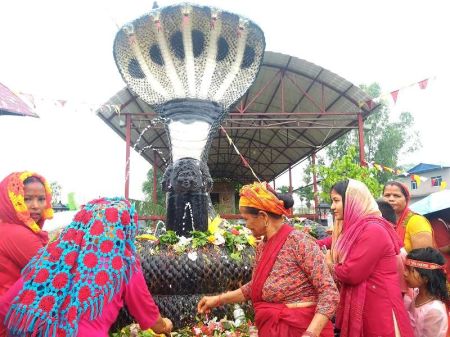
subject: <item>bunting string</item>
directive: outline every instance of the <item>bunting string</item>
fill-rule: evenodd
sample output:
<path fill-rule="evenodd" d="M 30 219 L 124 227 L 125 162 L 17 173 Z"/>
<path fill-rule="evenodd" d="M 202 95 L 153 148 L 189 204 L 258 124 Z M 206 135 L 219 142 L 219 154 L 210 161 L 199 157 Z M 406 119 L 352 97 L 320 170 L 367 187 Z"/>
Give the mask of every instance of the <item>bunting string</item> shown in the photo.
<path fill-rule="evenodd" d="M 422 90 L 427 89 L 429 82 L 436 79 L 436 76 L 433 77 L 427 78 L 420 81 L 409 84 L 401 87 L 393 91 L 380 94 L 378 97 L 368 100 L 363 100 L 358 102 L 359 109 L 360 107 L 361 109 L 364 105 L 371 109 L 377 104 L 379 104 L 382 99 L 392 98 L 394 105 L 397 102 L 399 93 L 400 92 L 406 89 L 418 86 Z"/>
<path fill-rule="evenodd" d="M 221 128 L 222 131 L 225 135 L 231 147 L 232 146 L 233 147 L 235 151 L 239 156 L 244 166 L 245 167 L 250 169 L 254 177 L 261 183 L 261 181 L 252 168 L 248 162 L 245 158 L 240 152 L 238 148 L 236 146 L 233 141 L 225 130 L 222 125 Z"/>
<path fill-rule="evenodd" d="M 385 166 L 377 163 L 371 162 L 372 163 L 367 163 L 369 168 L 374 168 L 379 171 L 382 172 L 389 172 L 398 176 L 405 176 L 405 177 L 409 176 L 411 180 L 411 181 L 415 181 L 418 187 L 420 186 L 422 182 L 425 182 L 429 180 L 427 177 L 414 174 L 410 174 L 406 171 L 401 169 L 396 169 Z M 436 178 L 431 178 L 431 182 L 432 186 L 439 186 L 441 190 L 445 189 L 447 186 L 447 182 L 444 180 L 441 180 L 440 184 L 439 182 Z"/>

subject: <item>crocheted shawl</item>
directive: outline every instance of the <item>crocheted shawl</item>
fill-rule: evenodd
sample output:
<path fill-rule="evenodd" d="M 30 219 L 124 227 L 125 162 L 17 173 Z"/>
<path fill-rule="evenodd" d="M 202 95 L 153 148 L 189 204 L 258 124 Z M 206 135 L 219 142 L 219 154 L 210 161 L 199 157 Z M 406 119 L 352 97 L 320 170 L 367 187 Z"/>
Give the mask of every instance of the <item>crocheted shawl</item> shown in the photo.
<path fill-rule="evenodd" d="M 24 286 L 15 299 L 6 317 L 5 321 L 11 334 L 19 336 L 38 336 L 65 337 L 76 336 L 80 317 L 89 310 L 90 319 L 95 319 L 102 311 L 104 304 L 110 301 L 120 289 L 123 283 L 128 281 L 137 267 L 136 249 L 134 241 L 137 227 L 137 214 L 134 208 L 127 200 L 120 198 L 105 198 L 91 201 L 78 212 L 71 223 L 61 233 L 58 239 L 39 251 L 22 272 Z"/>

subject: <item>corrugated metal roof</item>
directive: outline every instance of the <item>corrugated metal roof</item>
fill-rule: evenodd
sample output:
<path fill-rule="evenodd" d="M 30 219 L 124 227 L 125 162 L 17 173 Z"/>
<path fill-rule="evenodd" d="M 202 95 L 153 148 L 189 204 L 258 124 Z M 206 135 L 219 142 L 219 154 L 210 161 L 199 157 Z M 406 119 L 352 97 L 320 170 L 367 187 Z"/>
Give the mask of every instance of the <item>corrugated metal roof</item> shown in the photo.
<path fill-rule="evenodd" d="M 266 52 L 261 69 L 254 83 L 222 124 L 240 151 L 260 178 L 269 181 L 280 175 L 291 166 L 327 145 L 353 128 L 357 127 L 357 115 L 360 111 L 365 119 L 376 107 L 371 98 L 360 89 L 338 75 L 313 63 L 287 55 L 273 52 Z M 162 170 L 170 159 L 167 135 L 162 125 L 149 126 L 150 120 L 156 117 L 152 108 L 133 94 L 128 88 L 124 88 L 112 97 L 105 105 L 121 105 L 120 114 L 115 110 L 104 106 L 97 111 L 98 115 L 125 140 L 124 114 L 132 113 L 132 127 L 131 138 L 134 148 L 150 163 L 155 162 Z M 221 131 L 217 133 L 212 143 L 209 155 L 208 164 L 212 178 L 228 178 L 234 181 L 246 183 L 254 180 L 252 173 L 242 163 L 241 159 L 229 144 Z M 135 143 L 142 133 L 139 144 Z"/>
<path fill-rule="evenodd" d="M 434 164 L 421 163 L 408 170 L 409 175 L 410 174 L 418 174 L 427 172 L 435 170 L 438 170 L 443 168 L 447 168 L 447 166 L 436 165 Z"/>

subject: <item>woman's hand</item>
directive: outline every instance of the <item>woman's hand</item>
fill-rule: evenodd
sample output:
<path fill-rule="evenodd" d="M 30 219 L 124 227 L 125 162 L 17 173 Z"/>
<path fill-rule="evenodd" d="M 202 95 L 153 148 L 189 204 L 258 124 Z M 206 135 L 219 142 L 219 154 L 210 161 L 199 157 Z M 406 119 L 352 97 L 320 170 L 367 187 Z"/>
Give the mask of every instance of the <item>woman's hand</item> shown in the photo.
<path fill-rule="evenodd" d="M 328 266 L 330 267 L 333 263 L 332 254 L 331 256 L 331 251 L 329 250 L 328 249 L 325 255 L 325 260 Z"/>
<path fill-rule="evenodd" d="M 173 324 L 171 320 L 167 318 L 163 318 L 163 320 L 165 324 L 165 328 L 163 332 L 165 334 L 168 336 L 170 336 L 170 334 L 173 329 Z"/>
<path fill-rule="evenodd" d="M 204 313 L 208 313 L 212 310 L 210 309 L 217 307 L 219 304 L 219 295 L 215 296 L 204 296 L 199 302 L 197 307 L 198 311 L 198 313 L 202 314 Z"/>

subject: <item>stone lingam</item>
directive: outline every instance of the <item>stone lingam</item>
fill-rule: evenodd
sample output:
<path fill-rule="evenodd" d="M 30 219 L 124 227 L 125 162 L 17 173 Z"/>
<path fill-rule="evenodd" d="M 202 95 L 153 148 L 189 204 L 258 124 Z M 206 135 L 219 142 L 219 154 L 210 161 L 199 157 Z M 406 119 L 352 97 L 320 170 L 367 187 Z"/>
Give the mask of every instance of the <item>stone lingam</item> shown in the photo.
<path fill-rule="evenodd" d="M 170 145 L 171 160 L 164 174 L 163 189 L 166 193 L 167 207 L 166 229 L 174 231 L 178 236 L 190 237 L 193 231 L 207 231 L 209 218 L 214 217 L 209 194 L 213 183 L 207 164 L 208 152 L 213 138 L 229 110 L 245 93 L 254 81 L 261 65 L 265 47 L 264 35 L 261 29 L 251 21 L 238 15 L 217 9 L 189 4 L 181 4 L 156 9 L 125 25 L 117 33 L 114 44 L 114 57 L 120 73 L 130 89 L 154 108 L 164 122 Z M 239 261 L 229 259 L 224 248 L 214 246 L 196 251 L 196 259 L 188 258 L 188 253 L 176 254 L 168 248 L 162 248 L 155 254 L 154 243 L 143 244 L 141 251 L 142 263 L 149 287 L 163 314 L 173 319 L 175 327 L 180 327 L 193 322 L 196 312 L 196 303 L 202 295 L 233 289 L 248 281 L 251 275 L 251 251 Z"/>

